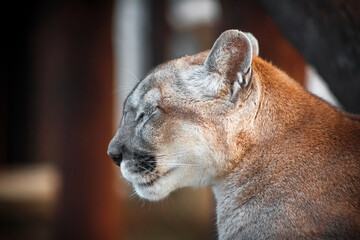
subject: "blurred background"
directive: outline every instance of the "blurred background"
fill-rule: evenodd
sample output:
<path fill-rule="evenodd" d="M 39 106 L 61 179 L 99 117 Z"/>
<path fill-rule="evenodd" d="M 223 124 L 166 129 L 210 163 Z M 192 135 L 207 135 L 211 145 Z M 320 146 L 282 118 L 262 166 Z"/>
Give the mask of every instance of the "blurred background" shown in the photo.
<path fill-rule="evenodd" d="M 354 113 L 360 113 L 360 3 L 354 0 L 275 0 L 271 1 L 261 0 L 99 0 L 49 1 L 40 0 L 27 2 L 7 1 L 2 7 L 1 22 L 2 26 L 0 102 L 0 239 L 10 240 L 79 239 L 216 239 L 214 200 L 210 189 L 181 189 L 162 202 L 149 202 L 139 199 L 122 177 L 119 169 L 106 154 L 107 146 L 119 123 L 123 101 L 134 85 L 146 75 L 154 66 L 167 60 L 209 49 L 220 33 L 231 28 L 252 32 L 259 40 L 260 56 L 282 69 L 308 89 L 336 106 Z"/>

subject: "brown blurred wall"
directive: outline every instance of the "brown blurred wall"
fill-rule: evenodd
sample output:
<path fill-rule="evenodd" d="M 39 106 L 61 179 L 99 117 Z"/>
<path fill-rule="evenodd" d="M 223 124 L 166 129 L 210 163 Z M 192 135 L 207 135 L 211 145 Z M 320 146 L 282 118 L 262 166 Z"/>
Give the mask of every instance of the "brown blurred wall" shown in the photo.
<path fill-rule="evenodd" d="M 53 239 L 118 239 L 121 233 L 119 201 L 116 195 L 115 183 L 116 179 L 115 174 L 116 168 L 106 154 L 107 146 L 113 133 L 113 97 L 112 90 L 114 86 L 112 37 L 113 1 L 65 1 L 54 5 L 44 2 L 39 7 L 43 9 L 50 6 L 52 10 L 43 15 L 33 41 L 36 58 L 35 80 L 38 87 L 37 103 L 39 107 L 38 127 L 39 135 L 37 152 L 40 159 L 54 160 L 59 167 L 62 184 L 59 195 Z"/>

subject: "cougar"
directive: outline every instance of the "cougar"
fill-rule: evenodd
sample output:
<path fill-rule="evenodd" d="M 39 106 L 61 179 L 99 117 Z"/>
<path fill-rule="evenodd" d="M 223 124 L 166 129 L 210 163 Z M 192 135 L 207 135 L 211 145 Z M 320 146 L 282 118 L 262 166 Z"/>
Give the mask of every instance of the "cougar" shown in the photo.
<path fill-rule="evenodd" d="M 134 88 L 125 101 L 121 123 L 108 148 L 108 154 L 120 167 L 124 178 L 131 182 L 136 192 L 142 199 L 157 200 L 167 197 L 172 191 L 184 187 L 211 186 L 216 200 L 218 239 L 360 239 L 360 117 L 335 108 L 305 90 L 302 86 L 276 67 L 258 57 L 259 47 L 256 39 L 252 34 L 234 30 L 228 30 L 221 34 L 209 51 L 204 52 L 170 61 L 155 68 Z"/>

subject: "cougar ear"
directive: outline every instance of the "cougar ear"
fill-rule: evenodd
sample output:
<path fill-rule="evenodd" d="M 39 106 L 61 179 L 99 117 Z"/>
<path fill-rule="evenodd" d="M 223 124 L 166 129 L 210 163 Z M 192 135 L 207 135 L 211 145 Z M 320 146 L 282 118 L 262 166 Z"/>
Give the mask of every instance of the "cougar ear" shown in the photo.
<path fill-rule="evenodd" d="M 224 32 L 223 32 L 215 42 L 206 59 L 203 65 L 207 68 L 208 72 L 218 73 L 223 81 L 228 84 L 231 84 L 232 88 L 231 98 L 232 102 L 236 96 L 239 89 L 247 85 L 250 79 L 251 73 L 252 54 L 258 54 L 258 47 L 256 38 L 252 34 L 243 32 L 236 30 L 229 30 Z"/>
<path fill-rule="evenodd" d="M 254 35 L 248 32 L 245 33 L 245 34 L 249 39 L 251 43 L 252 49 L 252 54 L 258 56 L 259 54 L 259 47 L 257 39 L 253 36 Z"/>

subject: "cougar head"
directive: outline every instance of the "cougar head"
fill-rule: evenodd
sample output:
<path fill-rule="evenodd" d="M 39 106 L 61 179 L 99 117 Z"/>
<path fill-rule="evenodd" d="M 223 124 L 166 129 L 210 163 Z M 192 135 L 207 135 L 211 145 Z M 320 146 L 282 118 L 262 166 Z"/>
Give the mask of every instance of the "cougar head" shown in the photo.
<path fill-rule="evenodd" d="M 228 30 L 220 35 L 214 44 L 211 50 L 191 56 L 187 56 L 168 62 L 157 67 L 136 86 L 126 99 L 123 110 L 123 114 L 120 125 L 108 148 L 108 154 L 120 167 L 124 177 L 133 184 L 136 192 L 140 197 L 152 200 L 162 199 L 178 188 L 189 186 L 202 186 L 210 184 L 218 179 L 223 174 L 240 158 L 246 138 L 246 124 L 254 110 L 257 101 L 256 88 L 251 65 L 253 54 L 258 55 L 258 47 L 256 39 L 250 34 L 235 30 Z"/>

